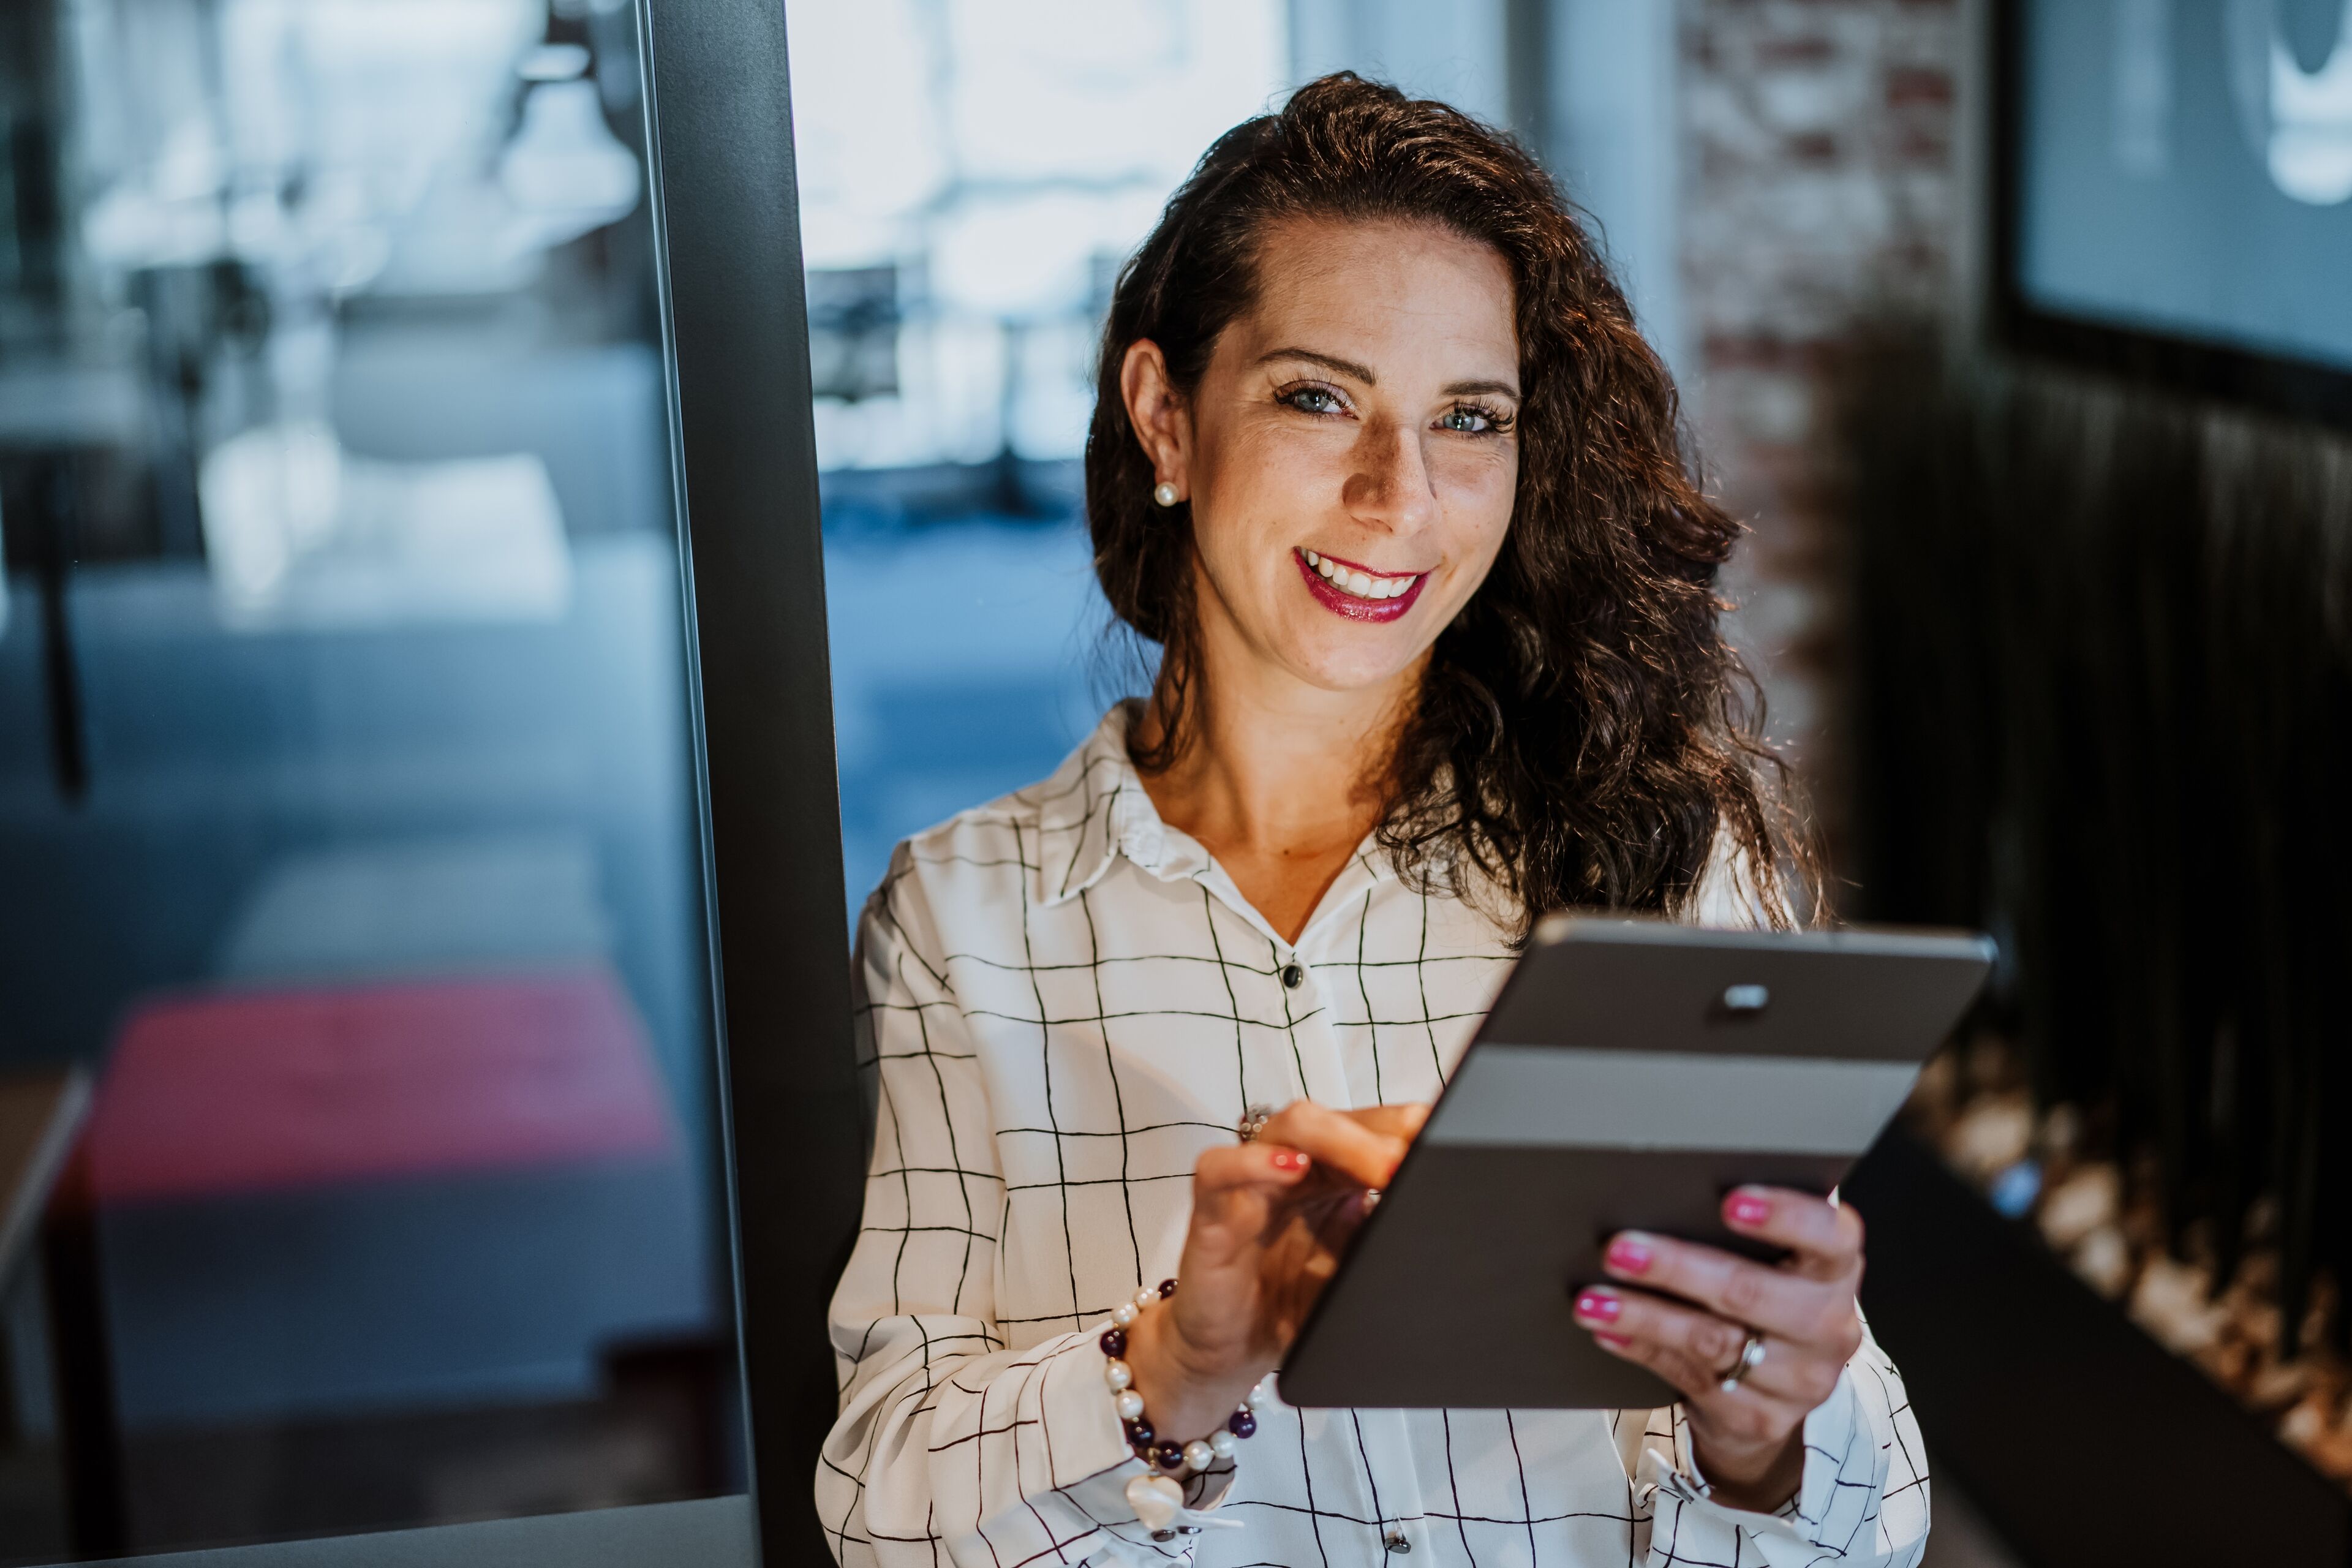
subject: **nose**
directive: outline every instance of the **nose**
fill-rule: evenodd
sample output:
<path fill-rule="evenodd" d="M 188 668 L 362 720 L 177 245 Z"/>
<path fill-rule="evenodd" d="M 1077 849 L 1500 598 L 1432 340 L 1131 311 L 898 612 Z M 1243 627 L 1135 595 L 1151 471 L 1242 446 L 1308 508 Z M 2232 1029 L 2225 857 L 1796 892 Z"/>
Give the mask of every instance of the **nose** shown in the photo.
<path fill-rule="evenodd" d="M 1369 421 L 1356 447 L 1356 466 L 1343 488 L 1342 501 L 1351 517 L 1395 534 L 1409 533 L 1428 526 L 1436 517 L 1438 504 L 1418 428 L 1392 419 Z"/>

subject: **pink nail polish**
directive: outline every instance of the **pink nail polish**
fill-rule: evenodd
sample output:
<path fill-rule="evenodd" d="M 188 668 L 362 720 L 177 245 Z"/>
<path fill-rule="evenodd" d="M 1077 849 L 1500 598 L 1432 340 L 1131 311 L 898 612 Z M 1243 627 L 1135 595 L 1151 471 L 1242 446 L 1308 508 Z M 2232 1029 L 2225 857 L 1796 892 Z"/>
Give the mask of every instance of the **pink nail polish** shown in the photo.
<path fill-rule="evenodd" d="M 1595 1339 L 1615 1348 L 1621 1349 L 1630 1344 L 1630 1338 L 1621 1334 L 1597 1330 L 1592 1331 Z"/>
<path fill-rule="evenodd" d="M 1574 1310 L 1579 1317 L 1604 1322 L 1615 1322 L 1622 1312 L 1622 1301 L 1616 1297 L 1601 1292 L 1589 1290 L 1580 1294 L 1575 1302 Z"/>
<path fill-rule="evenodd" d="M 1629 1233 L 1612 1239 L 1605 1255 L 1606 1263 L 1612 1270 L 1629 1274 L 1643 1274 L 1654 1260 L 1654 1249 L 1647 1241 Z"/>
<path fill-rule="evenodd" d="M 1726 1202 L 1725 1212 L 1731 1224 L 1747 1226 L 1760 1226 L 1769 1220 L 1773 1210 L 1769 1200 L 1752 1194 L 1735 1193 Z"/>

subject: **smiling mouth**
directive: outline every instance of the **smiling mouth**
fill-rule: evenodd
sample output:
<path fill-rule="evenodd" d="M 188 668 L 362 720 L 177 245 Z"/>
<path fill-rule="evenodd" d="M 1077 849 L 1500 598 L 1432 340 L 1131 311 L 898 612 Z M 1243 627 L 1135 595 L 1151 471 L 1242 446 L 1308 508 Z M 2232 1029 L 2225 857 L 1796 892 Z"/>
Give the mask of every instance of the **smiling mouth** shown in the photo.
<path fill-rule="evenodd" d="M 1409 610 L 1427 581 L 1429 574 L 1380 574 L 1356 563 L 1340 561 L 1303 548 L 1293 554 L 1309 589 L 1325 607 L 1350 619 L 1382 622 L 1397 619 Z"/>

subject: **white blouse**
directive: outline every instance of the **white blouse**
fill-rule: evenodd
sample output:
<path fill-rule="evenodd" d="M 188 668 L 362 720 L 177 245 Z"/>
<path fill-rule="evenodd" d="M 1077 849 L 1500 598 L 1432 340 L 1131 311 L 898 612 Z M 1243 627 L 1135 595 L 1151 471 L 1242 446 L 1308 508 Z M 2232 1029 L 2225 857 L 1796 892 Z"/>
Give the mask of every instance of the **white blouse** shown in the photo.
<path fill-rule="evenodd" d="M 1408 888 L 1370 841 L 1330 888 L 1295 945 L 1275 933 L 1197 841 L 1160 821 L 1124 751 L 1126 713 L 1118 708 L 1048 781 L 945 822 L 901 846 L 861 917 L 857 973 L 861 1058 L 879 1102 L 861 1234 L 831 1309 L 843 1409 L 820 1458 L 816 1500 L 843 1563 L 1013 1568 L 1033 1563 L 1372 1564 L 1397 1553 L 1444 1564 L 1913 1565 L 1925 1549 L 1929 1498 L 1922 1443 L 1895 1366 L 1866 1341 L 1830 1400 L 1807 1418 L 1801 1490 L 1777 1517 L 1739 1512 L 1704 1499 L 1679 1412 L 1297 1410 L 1271 1404 L 1233 1464 L 1192 1482 L 1192 1506 L 1239 1524 L 1156 1544 L 1126 1503 L 1124 1483 L 1147 1468 L 1127 1447 L 1097 1342 L 1117 1303 L 1177 1270 L 1197 1155 L 1232 1139 L 1246 1108 L 1309 1097 L 1339 1109 L 1435 1098 L 1512 962 L 1506 933 L 1467 903 Z"/>

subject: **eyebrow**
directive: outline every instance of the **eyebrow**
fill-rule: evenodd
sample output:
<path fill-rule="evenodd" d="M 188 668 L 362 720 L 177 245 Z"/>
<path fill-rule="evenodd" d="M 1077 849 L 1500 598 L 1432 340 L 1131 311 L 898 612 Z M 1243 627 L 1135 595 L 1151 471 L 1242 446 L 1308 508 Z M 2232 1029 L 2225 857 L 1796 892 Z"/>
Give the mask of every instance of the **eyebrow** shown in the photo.
<path fill-rule="evenodd" d="M 1277 349 L 1262 356 L 1258 363 L 1262 365 L 1280 361 L 1306 361 L 1321 366 L 1370 385 L 1377 385 L 1377 375 L 1370 367 L 1320 352 L 1294 346 Z M 1443 389 L 1444 396 L 1461 396 L 1481 395 L 1498 395 L 1516 399 L 1520 395 L 1517 387 L 1507 382 L 1493 380 L 1470 380 L 1454 383 Z"/>
<path fill-rule="evenodd" d="M 1262 356 L 1258 363 L 1262 365 L 1283 360 L 1301 360 L 1316 363 L 1370 385 L 1377 384 L 1377 376 L 1370 368 L 1339 357 L 1299 347 L 1286 347 L 1275 350 Z"/>

